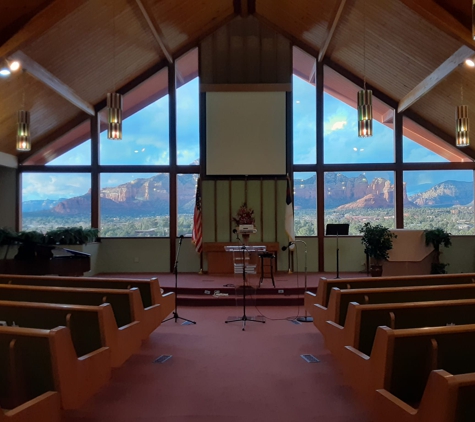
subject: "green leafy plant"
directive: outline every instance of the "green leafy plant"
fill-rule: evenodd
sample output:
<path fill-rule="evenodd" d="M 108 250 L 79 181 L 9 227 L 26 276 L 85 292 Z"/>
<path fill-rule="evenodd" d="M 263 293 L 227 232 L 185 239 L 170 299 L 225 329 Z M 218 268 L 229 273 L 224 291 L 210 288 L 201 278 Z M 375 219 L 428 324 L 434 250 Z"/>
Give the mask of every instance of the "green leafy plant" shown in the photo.
<path fill-rule="evenodd" d="M 446 268 L 449 264 L 441 263 L 440 258 L 441 253 L 440 248 L 441 246 L 448 247 L 452 246 L 451 239 L 451 234 L 440 228 L 428 230 L 425 231 L 425 242 L 427 246 L 432 245 L 434 248 L 435 253 L 433 262 L 431 266 L 431 274 L 443 274 L 447 273 Z"/>
<path fill-rule="evenodd" d="M 432 245 L 436 252 L 440 252 L 440 246 L 449 247 L 452 245 L 451 240 L 451 234 L 440 228 L 435 228 L 437 229 L 425 230 L 425 241 L 427 246 Z"/>
<path fill-rule="evenodd" d="M 11 245 L 14 241 L 16 234 L 13 230 L 6 228 L 0 228 L 0 246 L 5 245 Z"/>
<path fill-rule="evenodd" d="M 98 229 L 93 228 L 85 229 L 82 227 L 59 227 L 59 228 L 49 231 L 45 234 L 46 243 L 50 245 L 66 245 L 77 245 L 84 244 L 92 242 L 96 240 L 98 236 Z"/>
<path fill-rule="evenodd" d="M 398 237 L 388 229 L 388 228 L 378 224 L 374 225 L 367 221 L 358 231 L 363 234 L 361 241 L 365 248 L 364 251 L 369 257 L 374 259 L 378 264 L 383 260 L 387 260 L 389 256 L 388 251 L 392 249 L 393 245 L 392 239 Z"/>

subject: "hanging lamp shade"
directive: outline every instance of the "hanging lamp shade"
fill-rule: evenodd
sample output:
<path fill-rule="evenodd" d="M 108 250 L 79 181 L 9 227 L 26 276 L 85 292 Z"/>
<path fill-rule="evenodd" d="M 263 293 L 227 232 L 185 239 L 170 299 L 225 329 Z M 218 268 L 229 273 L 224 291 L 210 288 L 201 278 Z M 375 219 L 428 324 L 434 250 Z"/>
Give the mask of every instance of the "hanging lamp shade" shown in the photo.
<path fill-rule="evenodd" d="M 30 115 L 29 111 L 22 110 L 18 112 L 17 134 L 16 149 L 19 151 L 31 151 L 30 130 Z"/>
<path fill-rule="evenodd" d="M 363 89 L 358 92 L 357 100 L 358 114 L 358 137 L 370 137 L 373 135 L 373 131 L 372 96 L 372 90 Z"/>
<path fill-rule="evenodd" d="M 115 93 L 108 93 L 107 96 L 108 118 L 108 139 L 118 140 L 122 140 L 122 118 L 123 98 L 121 94 Z"/>
<path fill-rule="evenodd" d="M 456 113 L 456 146 L 460 147 L 470 146 L 469 129 L 468 106 L 464 105 L 460 105 L 462 106 L 457 106 Z"/>

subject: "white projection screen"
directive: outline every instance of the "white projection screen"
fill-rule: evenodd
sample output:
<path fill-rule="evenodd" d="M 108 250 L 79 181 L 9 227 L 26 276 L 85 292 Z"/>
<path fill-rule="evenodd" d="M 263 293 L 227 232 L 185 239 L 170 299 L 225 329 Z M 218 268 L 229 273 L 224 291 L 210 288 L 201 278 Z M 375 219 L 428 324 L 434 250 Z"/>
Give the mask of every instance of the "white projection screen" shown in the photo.
<path fill-rule="evenodd" d="M 206 96 L 206 175 L 286 175 L 286 92 L 208 92 Z"/>

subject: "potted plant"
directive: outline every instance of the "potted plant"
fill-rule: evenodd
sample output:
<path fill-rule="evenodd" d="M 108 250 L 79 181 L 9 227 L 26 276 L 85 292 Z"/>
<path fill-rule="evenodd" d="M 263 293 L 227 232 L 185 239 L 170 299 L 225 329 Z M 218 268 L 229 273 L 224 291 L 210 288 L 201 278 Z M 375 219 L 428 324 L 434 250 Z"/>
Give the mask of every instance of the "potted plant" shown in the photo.
<path fill-rule="evenodd" d="M 440 261 L 440 256 L 442 253 L 440 250 L 441 244 L 445 247 L 449 247 L 452 245 L 451 240 L 451 234 L 440 228 L 437 228 L 429 230 L 425 230 L 425 241 L 427 246 L 432 245 L 435 252 L 433 261 L 431 265 L 431 274 L 446 274 L 446 267 L 450 264 L 442 263 Z"/>
<path fill-rule="evenodd" d="M 393 244 L 392 239 L 398 237 L 388 229 L 388 228 L 378 224 L 374 225 L 367 221 L 358 231 L 363 234 L 361 241 L 365 248 L 364 252 L 372 261 L 370 268 L 370 272 L 373 277 L 382 275 L 382 261 L 389 259 L 388 251 L 392 249 Z"/>

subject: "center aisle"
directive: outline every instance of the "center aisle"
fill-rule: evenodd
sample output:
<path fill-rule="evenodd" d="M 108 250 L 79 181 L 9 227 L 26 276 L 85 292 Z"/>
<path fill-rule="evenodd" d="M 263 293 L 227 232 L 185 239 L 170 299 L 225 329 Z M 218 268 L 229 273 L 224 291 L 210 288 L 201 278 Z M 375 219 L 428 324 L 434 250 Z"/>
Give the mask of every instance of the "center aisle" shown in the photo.
<path fill-rule="evenodd" d="M 86 422 L 104 421 L 125 422 L 248 422 L 252 421 L 267 422 L 368 422 L 369 417 L 356 401 L 350 388 L 345 386 L 329 351 L 325 349 L 322 337 L 312 323 L 295 324 L 285 319 L 297 315 L 298 307 L 264 307 L 259 310 L 268 318 L 265 324 L 247 322 L 244 333 L 240 322 L 224 323 L 229 316 L 241 318 L 243 307 L 179 307 L 178 316 L 196 321 L 197 325 L 181 325 L 182 321 L 171 320 L 163 324 L 143 343 L 139 353 L 133 356 L 120 368 L 114 370 L 109 384 L 78 410 L 64 412 L 64 422 Z M 301 354 L 313 354 L 321 363 L 306 363 Z M 152 362 L 161 355 L 172 355 L 171 359 L 161 364 Z M 246 312 L 247 317 L 258 315 L 258 310 L 248 305 Z"/>

